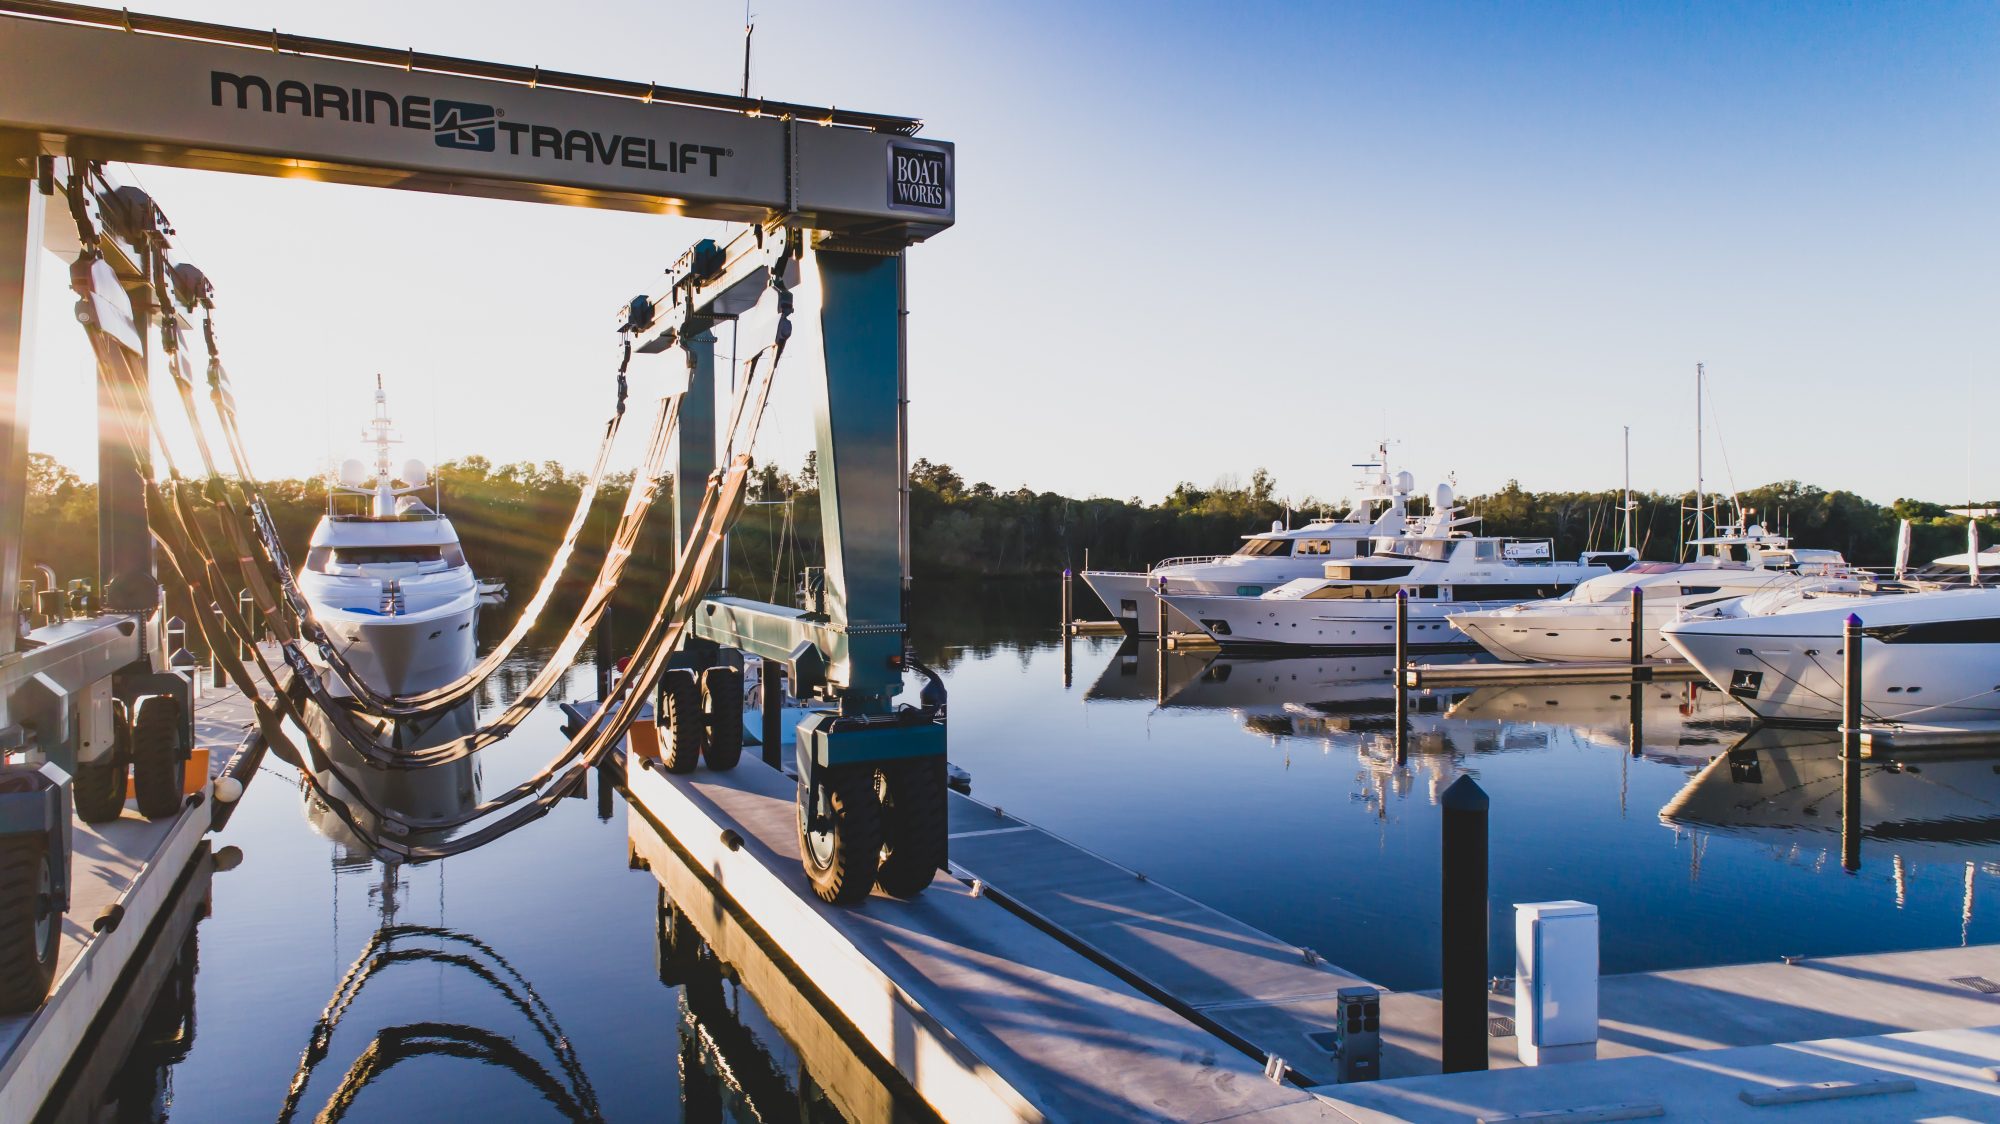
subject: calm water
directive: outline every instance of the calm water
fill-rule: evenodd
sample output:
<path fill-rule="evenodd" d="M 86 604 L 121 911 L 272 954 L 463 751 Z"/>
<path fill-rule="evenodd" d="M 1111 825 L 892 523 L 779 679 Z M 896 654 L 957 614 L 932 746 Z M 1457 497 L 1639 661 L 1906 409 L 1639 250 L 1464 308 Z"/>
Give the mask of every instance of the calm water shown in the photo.
<path fill-rule="evenodd" d="M 1753 732 L 1745 714 L 1713 692 L 1666 684 L 1643 689 L 1638 753 L 1625 686 L 1441 691 L 1419 702 L 1406 768 L 1395 767 L 1386 658 L 1209 659 L 1101 638 L 1062 647 L 1042 603 L 978 595 L 920 614 L 917 649 L 946 675 L 952 693 L 951 758 L 974 775 L 974 793 L 1391 988 L 1434 987 L 1438 972 L 1438 792 L 1468 772 L 1492 795 L 1493 970 L 1511 972 L 1511 903 L 1575 897 L 1601 907 L 1606 972 L 2000 940 L 2000 751 L 1870 764 L 1862 869 L 1839 868 L 1839 769 L 1825 737 Z M 109 1119 L 260 1120 L 344 1115 L 350 1119 L 839 1119 L 844 1098 L 822 1087 L 869 1081 L 852 1066 L 816 1071 L 743 986 L 694 940 L 663 947 L 659 883 L 627 865 L 627 813 L 616 795 L 596 791 L 491 847 L 440 863 L 390 870 L 315 832 L 291 771 L 272 761 L 217 844 L 241 848 L 241 866 L 214 876 L 212 913 L 194 932 L 193 1029 L 137 1050 L 107 1094 Z M 531 771 L 561 743 L 554 708 L 484 757 L 483 790 L 494 793 Z M 586 666 L 557 697 L 594 693 Z M 345 1001 L 315 1050 L 315 1029 L 337 996 Z M 527 679 L 529 664 L 496 685 L 496 702 Z"/>

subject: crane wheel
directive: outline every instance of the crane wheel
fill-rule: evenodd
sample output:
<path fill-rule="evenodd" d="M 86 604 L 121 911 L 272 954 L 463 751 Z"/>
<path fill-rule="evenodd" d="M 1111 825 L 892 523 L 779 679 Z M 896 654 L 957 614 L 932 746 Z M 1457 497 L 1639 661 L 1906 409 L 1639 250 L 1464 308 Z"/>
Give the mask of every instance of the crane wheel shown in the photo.
<path fill-rule="evenodd" d="M 157 696 L 142 702 L 131 725 L 131 753 L 132 785 L 138 809 L 148 820 L 168 819 L 178 814 L 183 804 L 184 760 L 177 704 L 168 696 Z"/>
<path fill-rule="evenodd" d="M 126 729 L 121 722 L 117 727 L 112 751 L 93 762 L 80 762 L 72 785 L 76 813 L 84 822 L 94 824 L 116 820 L 123 814 L 127 796 L 128 759 L 130 739 Z"/>
<path fill-rule="evenodd" d="M 742 674 L 739 669 L 724 665 L 705 669 L 701 679 L 704 712 L 707 720 L 707 742 L 702 753 L 710 769 L 727 771 L 736 767 L 741 758 L 744 736 L 743 714 L 744 698 Z"/>
<path fill-rule="evenodd" d="M 882 818 L 872 769 L 851 769 L 836 773 L 831 780 L 831 815 L 822 832 L 809 831 L 808 789 L 802 783 L 799 788 L 798 809 L 803 865 L 819 897 L 830 904 L 851 905 L 865 901 L 874 886 L 882 845 Z"/>
<path fill-rule="evenodd" d="M 946 763 L 942 755 L 886 763 L 876 773 L 876 793 L 882 809 L 883 843 L 876 883 L 887 893 L 900 898 L 913 898 L 929 886 L 936 873 L 945 866 L 948 856 L 948 820 Z"/>
<path fill-rule="evenodd" d="M 0 837 L 0 1015 L 32 1012 L 44 1002 L 55 975 L 62 920 L 56 907 L 54 857 L 49 851 L 47 838 L 39 832 Z"/>
<path fill-rule="evenodd" d="M 696 769 L 707 738 L 707 724 L 701 706 L 701 690 L 693 671 L 682 668 L 670 668 L 663 674 L 659 691 L 659 727 L 661 734 L 661 764 L 669 773 L 684 774 Z"/>

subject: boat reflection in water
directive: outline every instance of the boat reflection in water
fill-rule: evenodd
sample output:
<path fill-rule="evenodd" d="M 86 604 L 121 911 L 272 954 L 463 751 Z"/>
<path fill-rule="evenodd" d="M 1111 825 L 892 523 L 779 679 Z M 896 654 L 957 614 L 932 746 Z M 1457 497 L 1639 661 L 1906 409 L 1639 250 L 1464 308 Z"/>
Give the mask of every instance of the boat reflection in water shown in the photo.
<path fill-rule="evenodd" d="M 1843 832 L 1843 768 L 1837 732 L 1764 727 L 1750 733 L 1696 775 L 1659 813 L 1662 823 L 1676 828 L 1708 830 L 1757 839 L 1789 848 L 1821 846 L 1836 852 Z M 1887 852 L 1897 864 L 1959 864 L 1979 856 L 1975 849 L 2000 842 L 2000 741 L 1990 745 L 1942 750 L 1906 750 L 1861 760 L 1859 840 Z"/>
<path fill-rule="evenodd" d="M 345 802 L 363 829 L 374 834 L 381 826 L 369 806 L 387 809 L 417 822 L 442 822 L 464 815 L 479 803 L 481 792 L 480 755 L 474 754 L 448 763 L 416 770 L 386 770 L 368 763 L 315 707 L 307 707 L 306 719 L 315 740 L 325 748 L 336 769 L 315 771 L 315 776 L 326 791 Z M 433 718 L 395 722 L 390 735 L 391 721 L 356 715 L 362 723 L 377 731 L 379 740 L 413 750 L 433 746 L 473 733 L 478 727 L 477 701 L 470 699 Z M 304 790 L 305 816 L 315 831 L 338 844 L 344 854 L 336 858 L 336 865 L 368 865 L 373 852 L 309 787 Z M 398 838 L 411 842 L 431 842 L 450 833 L 446 831 L 412 833 Z M 351 785 L 362 787 L 359 800 Z"/>
<path fill-rule="evenodd" d="M 1585 744 L 1633 751 L 1633 755 L 1668 764 L 1703 768 L 1750 724 L 1743 709 L 1705 683 L 1620 682 L 1531 684 L 1481 687 L 1453 706 L 1448 715 L 1453 720 L 1494 723 L 1518 729 L 1561 726 Z"/>
<path fill-rule="evenodd" d="M 1156 641 L 1125 637 L 1117 647 L 1113 657 L 1096 679 L 1084 692 L 1085 702 L 1157 702 L 1172 695 L 1203 671 L 1214 657 L 1213 651 L 1205 652 L 1165 649 Z"/>

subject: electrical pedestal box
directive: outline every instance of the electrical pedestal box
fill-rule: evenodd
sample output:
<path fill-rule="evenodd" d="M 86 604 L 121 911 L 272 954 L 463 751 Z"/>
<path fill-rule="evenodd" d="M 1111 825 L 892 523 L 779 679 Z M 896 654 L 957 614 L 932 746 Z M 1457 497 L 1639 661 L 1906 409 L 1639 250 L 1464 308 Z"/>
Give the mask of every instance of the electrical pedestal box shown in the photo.
<path fill-rule="evenodd" d="M 1596 1059 L 1598 1024 L 1599 921 L 1597 906 L 1574 901 L 1516 904 L 1515 1018 L 1519 1060 L 1529 1066 Z"/>
<path fill-rule="evenodd" d="M 1380 991 L 1372 986 L 1341 987 L 1337 993 L 1336 1053 L 1338 1060 L 1338 1082 L 1343 1083 L 1372 1080 L 1379 1076 L 1381 1047 L 1380 1020 Z"/>

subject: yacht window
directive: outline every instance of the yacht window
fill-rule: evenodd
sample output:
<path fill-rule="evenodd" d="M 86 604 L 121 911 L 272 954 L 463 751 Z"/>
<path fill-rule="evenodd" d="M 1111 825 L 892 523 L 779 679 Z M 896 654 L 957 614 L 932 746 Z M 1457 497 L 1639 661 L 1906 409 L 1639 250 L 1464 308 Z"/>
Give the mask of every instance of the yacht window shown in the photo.
<path fill-rule="evenodd" d="M 457 543 L 446 543 L 441 548 L 441 557 L 448 568 L 455 568 L 465 566 L 466 560 L 461 546 Z"/>
<path fill-rule="evenodd" d="M 436 544 L 421 545 L 395 545 L 335 547 L 333 561 L 336 565 L 371 565 L 417 563 L 440 560 L 443 556 L 443 548 Z M 463 561 L 462 552 L 458 552 L 459 562 Z"/>
<path fill-rule="evenodd" d="M 1285 539 L 1253 538 L 1245 542 L 1236 553 L 1241 556 L 1271 556 L 1285 553 L 1289 543 Z"/>
<path fill-rule="evenodd" d="M 1299 540 L 1295 554 L 1301 555 L 1312 555 L 1319 556 L 1330 555 L 1332 551 L 1332 545 L 1330 540 L 1319 539 Z"/>
<path fill-rule="evenodd" d="M 306 568 L 313 572 L 326 573 L 333 550 L 329 547 L 321 546 L 310 548 L 306 558 Z"/>
<path fill-rule="evenodd" d="M 1475 543 L 1474 558 L 1478 561 L 1492 561 L 1498 559 L 1498 543 L 1487 540 L 1480 540 Z"/>
<path fill-rule="evenodd" d="M 1712 594 L 1719 592 L 1720 586 L 1695 586 L 1681 585 L 1679 589 L 1680 595 L 1686 596 Z"/>
<path fill-rule="evenodd" d="M 1304 599 L 1317 600 L 1350 599 L 1369 599 L 1394 596 L 1395 587 L 1379 585 L 1325 585 L 1305 595 Z"/>

